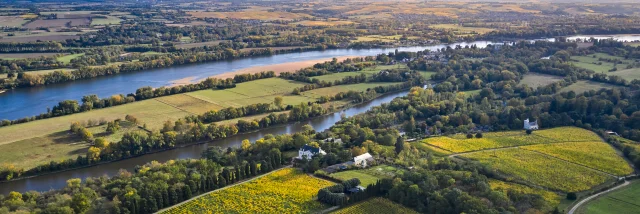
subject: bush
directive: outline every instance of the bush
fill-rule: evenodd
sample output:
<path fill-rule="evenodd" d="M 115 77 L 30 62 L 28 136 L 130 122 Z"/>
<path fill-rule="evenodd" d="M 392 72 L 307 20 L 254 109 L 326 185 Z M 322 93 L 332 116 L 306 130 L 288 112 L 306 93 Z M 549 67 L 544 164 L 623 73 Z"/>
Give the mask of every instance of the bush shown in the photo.
<path fill-rule="evenodd" d="M 474 136 L 477 138 L 482 138 L 483 137 L 482 133 L 478 133 Z"/>
<path fill-rule="evenodd" d="M 469 133 L 465 136 L 470 139 L 471 138 L 473 138 L 473 134 Z"/>
<path fill-rule="evenodd" d="M 531 133 L 532 135 L 532 130 L 526 130 L 526 134 L 530 135 Z"/>

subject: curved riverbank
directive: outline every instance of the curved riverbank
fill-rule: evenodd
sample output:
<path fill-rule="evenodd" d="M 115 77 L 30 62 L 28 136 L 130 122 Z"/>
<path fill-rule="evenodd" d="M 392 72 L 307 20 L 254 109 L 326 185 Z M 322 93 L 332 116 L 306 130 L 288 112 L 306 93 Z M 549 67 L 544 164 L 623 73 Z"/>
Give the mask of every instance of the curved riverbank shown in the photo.
<path fill-rule="evenodd" d="M 444 45 L 420 46 L 411 47 L 364 49 L 337 49 L 279 54 L 270 56 L 254 57 L 225 61 L 185 65 L 120 74 L 51 85 L 10 90 L 0 95 L 0 119 L 6 119 L 10 120 L 32 116 L 45 112 L 49 108 L 64 100 L 80 100 L 84 95 L 94 94 L 100 97 L 106 97 L 116 94 L 134 93 L 139 87 L 150 86 L 154 88 L 171 85 L 173 81 L 191 77 L 196 80 L 259 66 L 267 66 L 288 63 L 348 56 L 372 56 L 382 53 L 393 52 L 396 48 L 400 51 L 408 51 L 415 52 L 427 49 L 432 51 L 450 46 L 461 45 L 475 45 L 479 47 L 483 47 L 494 43 L 486 41 L 467 42 Z"/>
<path fill-rule="evenodd" d="M 199 158 L 202 152 L 212 146 L 228 147 L 241 145 L 242 140 L 247 139 L 253 142 L 269 134 L 275 135 L 293 133 L 298 132 L 303 130 L 303 126 L 308 124 L 318 131 L 326 130 L 337 122 L 341 120 L 341 115 L 351 116 L 365 112 L 374 106 L 389 102 L 397 97 L 406 95 L 407 91 L 404 91 L 388 93 L 368 102 L 363 103 L 329 114 L 317 117 L 301 122 L 271 127 L 253 132 L 238 134 L 224 139 L 196 144 L 192 144 L 187 146 L 126 159 L 102 164 L 89 167 L 70 170 L 62 172 L 54 173 L 16 180 L 5 183 L 0 183 L 0 194 L 6 194 L 12 191 L 24 192 L 33 190 L 36 191 L 44 191 L 61 188 L 65 186 L 68 179 L 75 178 L 85 179 L 89 177 L 111 176 L 116 174 L 122 169 L 133 171 L 136 165 L 142 165 L 155 160 L 161 162 L 176 159 Z"/>

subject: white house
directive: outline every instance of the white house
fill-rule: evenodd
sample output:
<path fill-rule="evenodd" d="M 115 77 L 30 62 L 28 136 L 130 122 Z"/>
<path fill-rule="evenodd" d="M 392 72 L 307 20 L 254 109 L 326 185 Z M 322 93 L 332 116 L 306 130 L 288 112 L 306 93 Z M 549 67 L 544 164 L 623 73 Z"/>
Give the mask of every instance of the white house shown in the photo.
<path fill-rule="evenodd" d="M 363 168 L 367 166 L 368 162 L 370 162 L 374 160 L 372 156 L 368 153 L 366 153 L 361 155 L 360 155 L 353 158 L 354 165 L 357 166 L 363 167 Z"/>
<path fill-rule="evenodd" d="M 538 123 L 537 125 L 537 120 L 533 122 L 530 122 L 528 118 L 525 120 L 524 121 L 524 129 L 527 130 L 538 130 L 539 128 Z"/>
<path fill-rule="evenodd" d="M 310 159 L 314 156 L 318 154 L 326 155 L 326 152 L 321 149 L 322 148 L 317 148 L 312 146 L 306 145 L 304 145 L 299 151 L 299 157 L 298 155 L 297 159 Z"/>

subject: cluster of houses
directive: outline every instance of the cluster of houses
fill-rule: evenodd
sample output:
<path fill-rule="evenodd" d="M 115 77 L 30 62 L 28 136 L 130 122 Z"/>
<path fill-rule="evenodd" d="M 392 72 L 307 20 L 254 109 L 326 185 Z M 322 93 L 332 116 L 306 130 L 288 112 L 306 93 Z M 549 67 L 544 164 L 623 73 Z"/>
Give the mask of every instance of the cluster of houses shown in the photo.
<path fill-rule="evenodd" d="M 368 166 L 375 161 L 372 155 L 368 153 L 363 154 L 355 157 L 350 161 L 333 166 L 337 169 L 345 169 L 351 166 L 360 167 L 364 168 Z M 300 148 L 298 152 L 296 159 L 301 160 L 306 159 L 310 159 L 316 155 L 326 155 L 327 153 L 318 147 L 311 146 L 307 144 Z M 329 142 L 338 143 L 342 144 L 342 140 L 338 138 L 328 138 L 320 141 L 322 143 Z"/>

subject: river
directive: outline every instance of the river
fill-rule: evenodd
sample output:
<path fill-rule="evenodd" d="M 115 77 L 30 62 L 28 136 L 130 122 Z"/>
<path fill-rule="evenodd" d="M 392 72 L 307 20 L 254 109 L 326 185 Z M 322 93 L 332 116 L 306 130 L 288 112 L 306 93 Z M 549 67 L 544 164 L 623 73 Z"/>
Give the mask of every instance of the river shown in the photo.
<path fill-rule="evenodd" d="M 163 162 L 174 159 L 199 158 L 202 152 L 211 146 L 219 146 L 224 148 L 234 146 L 240 146 L 242 140 L 247 139 L 253 142 L 269 134 L 277 135 L 298 132 L 302 130 L 302 126 L 309 124 L 317 131 L 322 131 L 328 129 L 341 119 L 341 115 L 351 116 L 365 112 L 371 108 L 389 102 L 397 97 L 406 95 L 407 91 L 386 94 L 374 100 L 346 109 L 342 111 L 314 118 L 307 121 L 264 129 L 254 132 L 236 135 L 231 137 L 202 144 L 193 145 L 160 152 L 90 167 L 43 175 L 4 183 L 0 183 L 0 194 L 6 195 L 12 191 L 24 192 L 33 190 L 38 191 L 45 191 L 65 187 L 67 179 L 76 178 L 98 177 L 104 175 L 111 176 L 117 173 L 121 169 L 133 171 L 135 166 L 144 164 L 153 161 Z"/>
<path fill-rule="evenodd" d="M 200 79 L 215 75 L 256 66 L 260 66 L 320 59 L 344 56 L 370 56 L 393 51 L 397 48 L 387 49 L 337 49 L 283 54 L 261 57 L 255 57 L 232 60 L 186 65 L 113 75 L 37 87 L 21 88 L 7 91 L 0 94 L 0 119 L 7 119 L 12 120 L 45 113 L 47 108 L 51 108 L 59 102 L 65 100 L 80 100 L 83 95 L 95 94 L 102 98 L 117 94 L 123 94 L 134 93 L 136 89 L 146 86 L 158 87 L 171 85 L 171 81 L 192 77 Z M 415 52 L 427 49 L 434 50 L 444 48 L 448 45 L 434 45 L 432 46 L 401 47 L 397 50 Z M 462 46 L 475 44 L 479 47 L 485 47 L 492 42 L 476 41 L 478 42 L 449 44 L 448 46 L 462 45 Z"/>
<path fill-rule="evenodd" d="M 343 49 L 284 54 L 265 57 L 258 57 L 248 58 L 231 61 L 223 61 L 149 70 L 140 72 L 128 73 L 39 87 L 10 90 L 0 95 L 0 118 L 13 119 L 41 113 L 47 108 L 62 100 L 69 99 L 80 99 L 82 95 L 95 94 L 101 97 L 122 93 L 130 93 L 143 86 L 157 87 L 170 85 L 171 81 L 188 77 L 203 78 L 214 75 L 250 67 L 344 56 L 361 56 L 374 55 L 394 51 L 395 47 L 388 49 Z M 255 132 L 237 135 L 224 139 L 203 144 L 194 145 L 104 164 L 96 166 L 49 174 L 0 184 L 0 194 L 6 194 L 12 191 L 24 192 L 33 190 L 38 191 L 44 191 L 65 187 L 67 179 L 106 176 L 112 176 L 121 169 L 132 171 L 135 166 L 144 164 L 154 160 L 161 162 L 173 159 L 198 158 L 203 150 L 211 146 L 227 147 L 232 146 L 239 146 L 243 139 L 254 141 L 268 134 L 276 134 L 294 133 L 300 131 L 303 125 L 310 124 L 319 132 L 330 127 L 340 120 L 342 112 L 347 116 L 352 116 L 364 112 L 372 107 L 391 101 L 393 98 L 405 95 L 407 91 L 387 94 L 369 102 L 348 109 L 343 111 L 315 118 L 304 122 L 269 128 Z M 485 47 L 492 42 L 479 41 L 468 43 L 460 43 L 441 45 L 397 48 L 401 51 L 421 51 L 426 49 L 434 50 L 457 45 L 476 45 L 480 47 Z"/>

